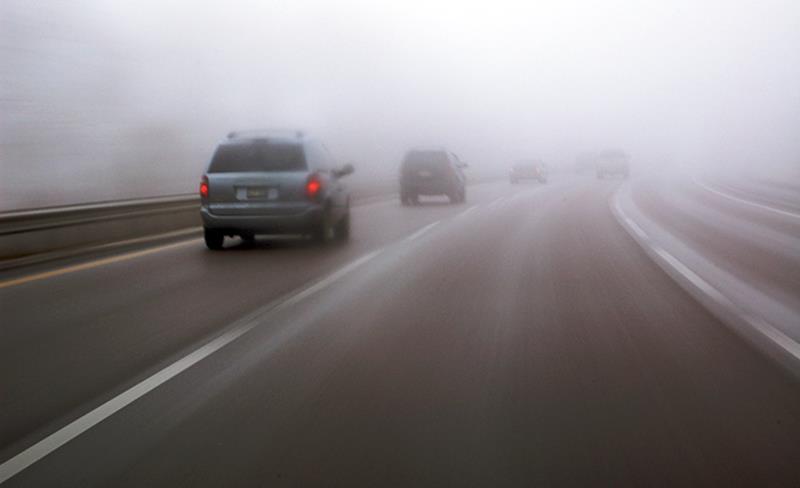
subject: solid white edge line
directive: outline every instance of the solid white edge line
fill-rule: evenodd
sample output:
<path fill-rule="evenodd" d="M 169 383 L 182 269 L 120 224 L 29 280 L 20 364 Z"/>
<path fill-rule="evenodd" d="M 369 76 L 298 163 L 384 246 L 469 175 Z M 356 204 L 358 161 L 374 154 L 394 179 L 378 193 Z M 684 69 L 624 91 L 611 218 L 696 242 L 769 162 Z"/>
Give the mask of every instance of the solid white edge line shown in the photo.
<path fill-rule="evenodd" d="M 435 221 L 423 227 L 412 234 L 405 238 L 406 241 L 411 241 L 415 240 L 420 237 L 434 227 L 440 223 L 440 221 Z"/>
<path fill-rule="evenodd" d="M 775 213 L 795 219 L 800 219 L 800 214 L 798 214 L 773 207 L 737 197 L 722 191 L 716 189 L 700 181 L 695 176 L 691 179 L 695 184 L 708 191 L 736 202 Z"/>
<path fill-rule="evenodd" d="M 263 307 L 240 320 L 240 324 L 128 389 L 14 456 L 0 465 L 0 484 L 8 480 L 135 401 L 210 355 L 218 351 L 260 324 L 264 314 L 280 310 L 295 304 L 327 287 L 378 255 L 382 251 L 376 250 L 361 257 L 344 266 L 321 280 L 311 285 Z"/>
<path fill-rule="evenodd" d="M 619 199 L 620 190 L 612 196 L 613 201 L 612 208 L 614 214 L 620 218 L 617 219 L 640 237 L 637 241 L 642 247 L 646 246 L 666 264 L 715 302 L 737 316 L 746 324 L 767 338 L 796 360 L 800 361 L 800 343 L 791 338 L 762 318 L 746 313 L 730 299 L 677 258 L 657 244 L 623 211 Z"/>

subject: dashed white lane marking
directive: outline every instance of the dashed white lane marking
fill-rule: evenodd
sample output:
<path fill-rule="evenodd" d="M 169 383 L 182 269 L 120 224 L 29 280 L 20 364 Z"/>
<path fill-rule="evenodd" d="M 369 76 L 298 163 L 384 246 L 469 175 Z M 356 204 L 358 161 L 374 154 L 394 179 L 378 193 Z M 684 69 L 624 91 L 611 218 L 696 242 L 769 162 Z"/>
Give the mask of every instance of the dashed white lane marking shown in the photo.
<path fill-rule="evenodd" d="M 613 197 L 613 205 L 614 213 L 631 229 L 640 237 L 640 244 L 648 247 L 661 259 L 668 265 L 687 280 L 700 291 L 723 307 L 739 316 L 743 321 L 777 345 L 796 360 L 800 360 L 800 344 L 760 317 L 754 316 L 743 310 L 715 287 L 692 270 L 680 260 L 654 242 L 652 238 L 621 209 L 618 194 Z"/>
<path fill-rule="evenodd" d="M 440 221 L 436 221 L 425 226 L 418 230 L 404 239 L 407 241 L 411 241 L 415 240 L 420 237 L 427 232 L 440 223 Z"/>
<path fill-rule="evenodd" d="M 487 206 L 487 208 L 493 208 L 503 202 L 508 198 L 506 197 L 500 197 L 490 202 Z"/>
<path fill-rule="evenodd" d="M 477 205 L 473 205 L 456 216 L 459 217 L 463 217 L 475 210 L 480 206 Z"/>
<path fill-rule="evenodd" d="M 795 219 L 800 219 L 800 214 L 795 213 L 783 210 L 770 206 L 743 199 L 718 190 L 700 181 L 696 178 L 693 178 L 693 182 L 705 190 L 733 201 L 778 214 Z"/>
<path fill-rule="evenodd" d="M 251 330 L 262 322 L 264 314 L 287 308 L 322 290 L 380 254 L 381 250 L 377 250 L 358 258 L 319 281 L 285 298 L 279 299 L 259 309 L 238 322 L 238 324 L 223 334 L 149 377 L 21 452 L 0 465 L 0 484 L 6 481 L 130 404 L 222 348 Z"/>

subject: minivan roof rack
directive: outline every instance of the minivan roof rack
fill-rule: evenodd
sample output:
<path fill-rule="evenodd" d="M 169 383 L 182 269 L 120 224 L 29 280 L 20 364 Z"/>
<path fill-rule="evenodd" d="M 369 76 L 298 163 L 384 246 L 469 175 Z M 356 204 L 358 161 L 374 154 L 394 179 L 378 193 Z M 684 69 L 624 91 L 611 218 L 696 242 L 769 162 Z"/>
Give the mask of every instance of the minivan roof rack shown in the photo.
<path fill-rule="evenodd" d="M 303 138 L 305 135 L 303 131 L 291 129 L 256 129 L 252 130 L 242 130 L 232 131 L 227 134 L 227 139 L 252 138 L 282 137 L 297 138 Z"/>

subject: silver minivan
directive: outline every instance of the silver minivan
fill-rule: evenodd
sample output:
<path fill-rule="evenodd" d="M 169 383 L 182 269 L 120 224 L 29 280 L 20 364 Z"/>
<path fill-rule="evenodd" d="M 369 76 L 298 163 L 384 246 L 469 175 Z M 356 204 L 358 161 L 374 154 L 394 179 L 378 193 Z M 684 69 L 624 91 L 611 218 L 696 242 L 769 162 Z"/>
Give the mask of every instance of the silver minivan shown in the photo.
<path fill-rule="evenodd" d="M 322 143 L 299 132 L 275 131 L 244 131 L 230 133 L 227 139 L 218 146 L 200 183 L 201 210 L 206 246 L 213 250 L 222 249 L 225 236 L 239 236 L 247 241 L 259 234 L 295 234 L 309 236 L 323 242 L 334 240 L 343 241 L 349 239 L 350 219 L 350 194 L 341 179 L 354 171 L 352 165 L 337 166 L 329 152 Z"/>

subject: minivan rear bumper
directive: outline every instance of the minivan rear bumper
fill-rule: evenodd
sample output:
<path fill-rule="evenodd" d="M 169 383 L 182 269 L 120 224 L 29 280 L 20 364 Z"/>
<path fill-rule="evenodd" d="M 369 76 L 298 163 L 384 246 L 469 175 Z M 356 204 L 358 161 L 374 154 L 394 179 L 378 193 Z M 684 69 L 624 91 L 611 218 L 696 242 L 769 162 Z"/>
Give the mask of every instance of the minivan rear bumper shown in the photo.
<path fill-rule="evenodd" d="M 228 231 L 233 235 L 244 231 L 259 234 L 290 234 L 309 233 L 321 222 L 324 208 L 320 205 L 313 205 L 299 213 L 288 215 L 220 215 L 211 213 L 206 206 L 201 206 L 201 215 L 204 227 L 217 230 Z"/>

